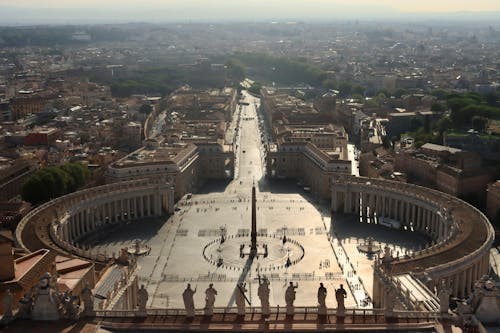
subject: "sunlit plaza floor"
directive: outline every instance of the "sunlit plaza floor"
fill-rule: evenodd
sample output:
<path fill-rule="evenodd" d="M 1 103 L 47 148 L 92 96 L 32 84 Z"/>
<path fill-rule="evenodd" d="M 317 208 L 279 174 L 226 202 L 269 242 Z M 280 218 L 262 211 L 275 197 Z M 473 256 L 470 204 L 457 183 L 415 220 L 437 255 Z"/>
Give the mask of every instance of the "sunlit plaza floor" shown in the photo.
<path fill-rule="evenodd" d="M 208 183 L 189 199 L 185 197 L 178 202 L 175 214 L 167 219 L 138 221 L 106 232 L 99 231 L 99 242 L 90 244 L 103 252 L 118 254 L 121 248 L 132 246 L 137 239 L 151 248 L 149 254 L 138 258 L 140 283 L 145 285 L 150 294 L 148 307 L 163 308 L 183 308 L 182 293 L 188 282 L 197 290 L 194 300 L 197 308 L 204 308 L 205 290 L 211 282 L 218 293 L 215 305 L 220 307 L 235 306 L 234 295 L 238 282 L 246 282 L 247 296 L 253 306 L 261 306 L 257 295 L 258 277 L 266 276 L 270 281 L 270 306 L 285 306 L 285 290 L 290 281 L 297 283 L 295 306 L 317 306 L 317 290 L 321 281 L 328 290 L 327 307 L 335 307 L 334 290 L 343 284 L 348 294 L 345 305 L 349 307 L 370 307 L 369 299 L 372 293 L 373 260 L 357 250 L 357 244 L 364 244 L 367 237 L 372 237 L 376 243 L 390 244 L 394 251 L 402 254 L 407 249 L 414 250 L 427 241 L 415 233 L 395 231 L 381 226 L 362 223 L 353 216 L 330 216 L 329 202 L 320 202 L 297 186 L 294 181 L 268 181 L 264 174 L 264 150 L 261 140 L 262 124 L 258 119 L 258 99 L 245 93 L 247 104 L 238 108 L 231 128 L 239 127 L 234 131 L 235 163 L 235 180 L 224 183 Z M 240 253 L 249 250 L 251 222 L 251 188 L 254 183 L 257 189 L 257 240 L 261 254 L 265 243 L 268 248 L 268 255 L 249 260 L 248 256 L 240 257 Z M 220 243 L 221 227 L 226 234 L 224 244 Z M 283 243 L 283 235 L 288 239 Z M 246 249 L 240 252 L 241 245 Z"/>
<path fill-rule="evenodd" d="M 212 192 L 206 189 L 209 194 L 196 194 L 189 200 L 183 199 L 178 204 L 179 210 L 166 221 L 158 220 L 138 221 L 101 235 L 101 240 L 94 244 L 102 251 L 119 253 L 120 248 L 132 245 L 137 238 L 151 247 L 150 254 L 138 258 L 140 282 L 146 286 L 150 294 L 149 307 L 183 308 L 181 293 L 188 283 L 197 288 L 195 299 L 196 307 L 204 307 L 204 291 L 211 282 L 218 292 L 215 306 L 235 306 L 233 294 L 239 281 L 245 281 L 249 299 L 253 306 L 261 306 L 257 295 L 258 275 L 265 276 L 271 281 L 271 305 L 285 306 L 284 292 L 290 281 L 298 283 L 295 306 L 317 306 L 316 291 L 321 281 L 328 290 L 327 306 L 335 307 L 334 289 L 343 284 L 349 295 L 346 301 L 346 307 L 367 306 L 361 300 L 372 292 L 373 259 L 358 250 L 356 245 L 365 243 L 367 237 L 372 237 L 375 244 L 388 244 L 397 252 L 404 253 L 405 249 L 415 249 L 425 243 L 426 239 L 415 233 L 392 230 L 382 226 L 357 222 L 354 216 L 337 215 L 331 218 L 327 205 L 314 202 L 306 193 L 266 192 L 257 192 L 257 215 L 258 243 L 274 244 L 277 254 L 271 258 L 256 257 L 249 263 L 248 257 L 240 258 L 239 246 L 250 244 L 251 208 L 251 193 Z M 218 248 L 222 226 L 226 234 L 225 250 L 217 257 L 217 251 L 204 256 L 204 251 L 212 241 Z M 303 248 L 303 258 L 287 268 L 286 257 L 297 258 L 298 248 L 291 246 L 294 241 Z M 283 229 L 288 241 L 283 245 Z"/>

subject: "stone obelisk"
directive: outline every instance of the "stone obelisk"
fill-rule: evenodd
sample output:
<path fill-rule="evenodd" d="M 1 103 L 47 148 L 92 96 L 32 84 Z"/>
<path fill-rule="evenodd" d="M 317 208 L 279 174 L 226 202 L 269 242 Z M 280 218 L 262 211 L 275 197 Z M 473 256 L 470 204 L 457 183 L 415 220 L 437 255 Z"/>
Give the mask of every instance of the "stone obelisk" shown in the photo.
<path fill-rule="evenodd" d="M 252 214 L 251 219 L 252 217 L 251 226 L 251 255 L 255 255 L 257 252 L 257 237 L 256 216 L 256 192 L 255 185 L 253 185 L 252 190 Z"/>

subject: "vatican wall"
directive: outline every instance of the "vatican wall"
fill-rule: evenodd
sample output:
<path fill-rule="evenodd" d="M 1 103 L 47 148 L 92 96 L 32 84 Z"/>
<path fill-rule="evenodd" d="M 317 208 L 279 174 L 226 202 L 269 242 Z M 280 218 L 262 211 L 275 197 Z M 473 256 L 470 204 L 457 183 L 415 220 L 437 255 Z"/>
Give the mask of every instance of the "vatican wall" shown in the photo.
<path fill-rule="evenodd" d="M 72 193 L 44 203 L 28 213 L 21 221 L 16 231 L 16 239 L 20 247 L 32 252 L 40 248 L 46 248 L 53 249 L 61 253 L 80 256 L 88 259 L 102 262 L 108 259 L 109 255 L 78 247 L 78 243 L 82 238 L 107 226 L 123 223 L 134 220 L 157 217 L 174 211 L 174 187 L 160 179 L 155 181 L 147 179 L 142 179 L 109 184 Z"/>
<path fill-rule="evenodd" d="M 385 180 L 347 176 L 340 176 L 331 181 L 331 212 L 358 215 L 361 221 L 367 223 L 378 223 L 382 220 L 400 222 L 401 228 L 427 234 L 433 241 L 422 249 L 410 254 L 401 254 L 384 267 L 385 274 L 392 275 L 410 273 L 424 283 L 432 292 L 442 280 L 451 286 L 453 297 L 467 297 L 472 291 L 475 282 L 489 271 L 489 250 L 494 240 L 494 231 L 488 219 L 476 208 L 457 198 L 444 193 L 415 185 Z"/>

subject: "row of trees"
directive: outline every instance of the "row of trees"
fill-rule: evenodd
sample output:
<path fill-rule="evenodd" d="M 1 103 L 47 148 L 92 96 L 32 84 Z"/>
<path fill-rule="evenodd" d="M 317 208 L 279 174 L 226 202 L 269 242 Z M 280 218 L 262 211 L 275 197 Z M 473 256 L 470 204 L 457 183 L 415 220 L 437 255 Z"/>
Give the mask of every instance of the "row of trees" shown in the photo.
<path fill-rule="evenodd" d="M 95 77 L 90 78 L 92 81 L 99 82 L 110 86 L 112 95 L 118 97 L 127 97 L 133 94 L 157 94 L 166 95 L 173 91 L 181 84 L 185 82 L 186 78 L 186 73 L 180 69 L 165 67 L 161 67 L 159 68 L 149 68 L 131 71 L 126 73 L 124 76 L 111 79 L 106 79 Z"/>
<path fill-rule="evenodd" d="M 278 57 L 270 55 L 257 53 L 237 53 L 228 60 L 226 64 L 230 70 L 230 74 L 240 78 L 242 74 L 245 74 L 245 67 L 254 76 L 265 81 L 276 82 L 283 84 L 289 84 L 304 83 L 316 86 L 320 86 L 326 78 L 326 72 L 314 65 L 308 63 L 301 59 L 293 59 L 285 57 Z"/>
<path fill-rule="evenodd" d="M 469 127 L 472 125 L 477 125 L 485 122 L 480 118 L 495 119 L 500 119 L 500 108 L 497 104 L 498 97 L 496 94 L 482 95 L 475 93 L 467 93 L 463 94 L 452 94 L 448 95 L 446 100 L 448 106 L 451 111 L 451 119 L 456 127 Z"/>
<path fill-rule="evenodd" d="M 69 163 L 59 166 L 42 168 L 33 174 L 23 183 L 21 192 L 23 200 L 27 201 L 33 204 L 38 204 L 74 191 L 83 186 L 90 175 L 90 172 L 87 166 L 81 163 L 75 162 L 77 163 Z"/>

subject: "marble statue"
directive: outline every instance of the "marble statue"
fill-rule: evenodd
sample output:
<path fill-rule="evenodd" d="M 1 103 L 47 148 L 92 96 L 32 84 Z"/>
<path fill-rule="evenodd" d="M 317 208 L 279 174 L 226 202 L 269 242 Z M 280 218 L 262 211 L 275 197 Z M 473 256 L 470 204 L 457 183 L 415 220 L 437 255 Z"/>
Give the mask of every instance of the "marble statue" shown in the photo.
<path fill-rule="evenodd" d="M 57 293 L 53 290 L 51 284 L 50 284 L 52 276 L 48 271 L 40 278 L 37 288 L 37 295 L 34 301 L 34 304 L 32 312 L 32 319 L 37 320 L 42 320 L 46 321 L 51 320 L 59 320 L 59 310 L 58 297 Z"/>
<path fill-rule="evenodd" d="M 90 315 L 93 313 L 94 305 L 93 294 L 88 284 L 86 284 L 81 293 L 81 297 L 83 302 L 84 308 L 84 314 L 86 315 Z"/>
<path fill-rule="evenodd" d="M 237 284 L 236 296 L 235 294 L 236 303 L 238 311 L 238 315 L 245 315 L 246 298 L 245 293 L 246 291 L 247 293 L 246 284 L 242 283 Z"/>
<path fill-rule="evenodd" d="M 441 284 L 437 295 L 439 299 L 440 305 L 440 313 L 443 314 L 447 314 L 449 309 L 449 299 L 452 291 L 448 284 L 447 284 L 445 280 L 441 280 Z"/>
<path fill-rule="evenodd" d="M 475 286 L 473 297 L 473 306 L 475 317 L 485 324 L 496 325 L 500 324 L 500 308 L 497 300 L 500 296 L 500 291 L 496 288 L 495 283 L 488 277 L 490 276 L 485 275 L 478 282 Z"/>
<path fill-rule="evenodd" d="M 213 288 L 213 283 L 209 284 L 209 289 L 208 287 L 205 291 L 206 298 L 205 296 L 205 305 L 204 312 L 206 316 L 210 316 L 214 313 L 213 312 L 215 301 L 215 297 L 217 294 L 217 290 Z"/>
<path fill-rule="evenodd" d="M 395 290 L 391 287 L 386 287 L 385 290 L 384 306 L 385 308 L 384 314 L 386 318 L 390 318 L 394 317 L 394 309 L 396 304 L 396 300 L 397 296 Z"/>
<path fill-rule="evenodd" d="M 320 288 L 319 286 L 317 294 L 318 304 L 318 314 L 321 315 L 326 315 L 326 302 L 327 290 L 324 286 L 323 283 L 320 283 Z"/>
<path fill-rule="evenodd" d="M 138 291 L 137 293 L 138 305 L 139 312 L 142 314 L 145 314 L 146 312 L 146 307 L 149 296 L 147 290 L 146 290 L 144 285 L 141 285 L 141 287 Z"/>
<path fill-rule="evenodd" d="M 121 248 L 120 250 L 120 254 L 117 260 L 118 263 L 126 266 L 130 264 L 130 258 L 128 253 L 127 248 Z"/>
<path fill-rule="evenodd" d="M 19 304 L 19 308 L 18 312 L 17 317 L 21 319 L 28 319 L 32 316 L 31 315 L 33 300 L 30 293 L 27 293 L 20 299 Z"/>
<path fill-rule="evenodd" d="M 265 277 L 261 280 L 259 275 L 259 280 L 258 295 L 259 299 L 260 299 L 262 311 L 262 315 L 267 316 L 270 314 L 270 304 L 269 300 L 270 290 L 269 286 L 270 284 L 269 280 Z"/>
<path fill-rule="evenodd" d="M 385 263 L 393 261 L 392 252 L 389 246 L 387 244 L 384 248 L 384 253 L 382 258 L 382 262 Z"/>
<path fill-rule="evenodd" d="M 13 315 L 12 309 L 13 303 L 13 296 L 9 289 L 7 289 L 4 296 L 2 300 L 3 310 L 3 317 L 6 319 L 8 319 L 12 317 Z"/>
<path fill-rule="evenodd" d="M 287 309 L 286 311 L 287 315 L 293 315 L 294 313 L 294 302 L 296 297 L 296 293 L 295 289 L 299 288 L 297 283 L 294 287 L 293 282 L 290 281 L 288 288 L 286 289 L 285 296 L 285 300 Z"/>
<path fill-rule="evenodd" d="M 67 319 L 78 319 L 78 307 L 79 306 L 74 303 L 74 298 L 69 290 L 68 290 L 64 292 L 62 299 L 62 308 L 64 311 L 64 317 Z"/>
<path fill-rule="evenodd" d="M 347 298 L 347 293 L 345 289 L 343 288 L 343 284 L 340 284 L 340 288 L 335 290 L 335 295 L 337 303 L 337 313 L 343 314 L 345 311 L 345 306 L 344 301 L 345 303 L 345 298 Z"/>
<path fill-rule="evenodd" d="M 470 305 L 465 302 L 461 302 L 457 303 L 457 308 L 456 310 L 459 317 L 460 323 L 462 327 L 464 327 L 470 325 L 471 321 L 472 321 L 473 309 Z"/>
<path fill-rule="evenodd" d="M 185 307 L 187 317 L 191 318 L 195 316 L 194 295 L 196 292 L 196 287 L 193 291 L 190 284 L 187 284 L 187 288 L 184 291 L 182 295 Z"/>

